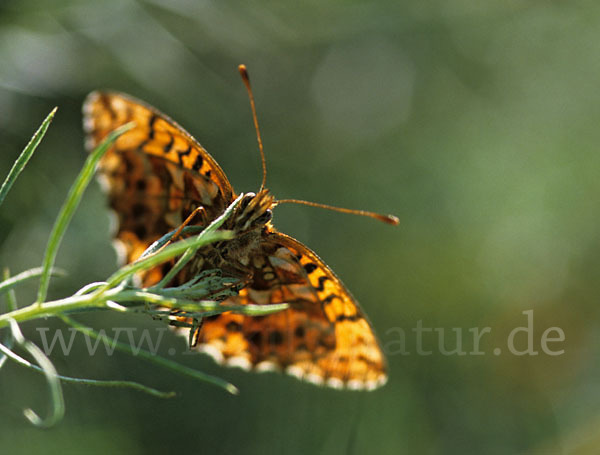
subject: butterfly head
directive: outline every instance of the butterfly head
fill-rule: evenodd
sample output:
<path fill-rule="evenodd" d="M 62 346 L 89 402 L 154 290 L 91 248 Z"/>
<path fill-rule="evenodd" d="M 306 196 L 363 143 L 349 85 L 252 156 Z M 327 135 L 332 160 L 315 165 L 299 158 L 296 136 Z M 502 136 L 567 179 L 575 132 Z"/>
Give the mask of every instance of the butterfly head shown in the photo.
<path fill-rule="evenodd" d="M 272 220 L 272 213 L 271 209 L 274 205 L 275 199 L 267 189 L 263 189 L 256 193 L 250 192 L 245 194 L 240 202 L 234 217 L 234 229 L 239 232 L 244 232 L 256 229 L 261 229 Z"/>

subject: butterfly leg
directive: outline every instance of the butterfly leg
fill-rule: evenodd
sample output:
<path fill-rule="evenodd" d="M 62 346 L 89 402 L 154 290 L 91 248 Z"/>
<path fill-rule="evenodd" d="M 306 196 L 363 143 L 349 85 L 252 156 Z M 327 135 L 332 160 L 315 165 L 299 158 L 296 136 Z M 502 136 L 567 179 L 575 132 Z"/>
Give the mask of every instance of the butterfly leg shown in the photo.
<path fill-rule="evenodd" d="M 206 226 L 207 214 L 205 208 L 202 206 L 200 206 L 195 209 L 192 212 L 186 219 L 178 228 L 169 241 L 166 242 L 157 252 L 162 250 L 172 242 L 176 241 L 185 227 L 193 220 L 196 215 L 200 214 L 203 220 L 202 226 Z"/>
<path fill-rule="evenodd" d="M 201 318 L 193 318 L 193 319 L 188 338 L 188 345 L 190 349 L 197 345 L 200 337 L 200 333 L 204 323 L 204 318 L 200 317 Z"/>

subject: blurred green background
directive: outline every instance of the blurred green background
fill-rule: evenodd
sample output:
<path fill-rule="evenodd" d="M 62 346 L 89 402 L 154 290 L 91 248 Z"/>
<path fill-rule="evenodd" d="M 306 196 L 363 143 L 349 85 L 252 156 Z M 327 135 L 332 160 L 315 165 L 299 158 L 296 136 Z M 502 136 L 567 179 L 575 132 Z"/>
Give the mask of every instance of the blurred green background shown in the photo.
<path fill-rule="evenodd" d="M 298 198 L 399 215 L 402 224 L 395 228 L 366 219 L 300 206 L 283 206 L 275 211 L 275 226 L 310 246 L 338 273 L 364 307 L 389 355 L 390 379 L 386 387 L 370 393 L 342 392 L 312 386 L 280 374 L 256 375 L 219 367 L 204 356 L 177 355 L 176 360 L 230 380 L 242 390 L 237 397 L 122 354 L 88 356 L 83 338 L 77 336 L 70 356 L 57 352 L 51 357 L 60 373 L 81 377 L 134 380 L 179 394 L 174 400 L 160 400 L 133 391 L 64 385 L 67 413 L 60 426 L 45 432 L 31 427 L 22 416 L 24 406 L 46 414 L 49 398 L 43 377 L 10 363 L 1 370 L 0 451 L 4 453 L 248 453 L 591 454 L 600 451 L 599 201 L 600 185 L 600 6 L 595 2 L 477 2 L 311 1 L 298 3 L 271 1 L 174 1 L 6 0 L 0 4 L 0 174 L 2 178 L 47 113 L 56 105 L 60 109 L 42 144 L 0 210 L 0 264 L 17 272 L 40 264 L 50 228 L 69 187 L 84 160 L 80 105 L 88 91 L 110 87 L 146 100 L 184 125 L 220 163 L 237 191 L 256 191 L 260 182 L 260 165 L 247 97 L 235 67 L 245 62 L 252 78 L 267 159 L 269 187 L 278 198 Z M 115 268 L 104 197 L 95 183 L 90 186 L 63 243 L 57 263 L 71 274 L 52 283 L 50 298 L 66 297 L 88 282 L 105 279 Z M 509 332 L 526 324 L 525 310 L 533 310 L 535 349 L 547 327 L 560 327 L 566 340 L 551 346 L 563 355 L 515 356 L 505 349 Z M 446 349 L 457 344 L 453 328 L 462 330 L 464 351 L 474 347 L 469 327 L 491 328 L 480 344 L 484 355 L 444 355 L 438 347 L 439 331 L 423 334 L 423 348 L 434 352 L 418 356 L 415 329 L 420 320 L 423 327 L 444 329 Z M 118 327 L 161 328 L 149 318 L 104 314 L 82 315 L 79 320 L 97 329 Z M 62 328 L 50 319 L 23 326 L 26 336 L 39 343 L 38 327 Z M 164 356 L 170 347 L 182 352 L 186 341 L 167 333 L 159 350 Z M 20 305 L 32 302 L 35 286 L 19 290 Z M 405 356 L 398 352 L 400 329 L 406 333 Z M 516 339 L 524 347 L 523 332 Z"/>

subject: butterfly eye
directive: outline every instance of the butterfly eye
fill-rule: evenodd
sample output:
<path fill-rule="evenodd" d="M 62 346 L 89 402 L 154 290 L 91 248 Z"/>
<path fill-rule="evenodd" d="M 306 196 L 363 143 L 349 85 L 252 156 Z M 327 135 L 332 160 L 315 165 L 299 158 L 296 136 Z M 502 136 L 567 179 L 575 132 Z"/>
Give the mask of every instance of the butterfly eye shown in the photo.
<path fill-rule="evenodd" d="M 240 210 L 243 211 L 247 208 L 250 202 L 255 196 L 255 194 L 253 193 L 247 193 L 241 201 L 240 204 Z"/>
<path fill-rule="evenodd" d="M 261 215 L 257 218 L 256 223 L 261 224 L 265 224 L 272 220 L 272 212 L 271 210 L 267 210 Z"/>

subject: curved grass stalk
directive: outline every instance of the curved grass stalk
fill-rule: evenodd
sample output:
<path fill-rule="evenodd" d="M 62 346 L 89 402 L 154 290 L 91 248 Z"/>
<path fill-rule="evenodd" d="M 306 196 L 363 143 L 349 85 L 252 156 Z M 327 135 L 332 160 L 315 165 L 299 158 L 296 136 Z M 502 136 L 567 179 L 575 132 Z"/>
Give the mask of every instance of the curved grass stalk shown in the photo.
<path fill-rule="evenodd" d="M 61 375 L 56 376 L 61 382 L 72 383 L 82 385 L 105 387 L 130 388 L 160 398 L 171 398 L 177 395 L 174 391 L 167 392 L 163 392 L 136 382 L 121 380 L 97 380 L 93 379 L 77 378 Z M 5 356 L 5 358 L 9 358 L 19 364 L 43 374 L 44 370 L 38 366 L 30 362 L 13 352 L 10 347 L 0 343 L 0 350 Z"/>
<path fill-rule="evenodd" d="M 65 408 L 61 385 L 55 367 L 38 346 L 26 339 L 23 335 L 16 321 L 13 319 L 10 320 L 11 331 L 13 338 L 17 344 L 30 353 L 39 365 L 45 376 L 50 390 L 51 404 L 51 414 L 45 419 L 40 418 L 38 414 L 30 408 L 24 409 L 23 414 L 33 425 L 43 428 L 48 428 L 53 426 L 61 420 L 64 415 Z"/>
<path fill-rule="evenodd" d="M 0 295 L 10 290 L 16 286 L 29 280 L 41 276 L 43 270 L 40 266 L 36 268 L 29 269 L 14 276 L 10 278 L 5 278 L 0 284 Z M 50 271 L 50 276 L 59 277 L 66 276 L 67 272 L 61 269 L 53 268 Z"/>

